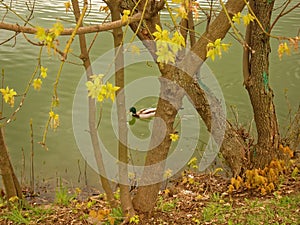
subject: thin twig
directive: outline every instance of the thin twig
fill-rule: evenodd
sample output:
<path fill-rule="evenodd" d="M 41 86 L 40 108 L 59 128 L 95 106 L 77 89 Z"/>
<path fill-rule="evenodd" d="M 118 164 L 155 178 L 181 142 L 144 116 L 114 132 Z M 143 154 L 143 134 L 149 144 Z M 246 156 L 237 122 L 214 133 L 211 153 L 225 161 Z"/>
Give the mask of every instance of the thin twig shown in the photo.
<path fill-rule="evenodd" d="M 285 16 L 286 15 L 292 11 L 300 6 L 300 3 L 297 4 L 288 10 L 284 12 L 284 11 L 286 7 L 284 7 L 284 8 L 276 18 L 273 22 L 271 26 L 270 31 L 272 30 L 272 29 L 281 17 Z"/>
<path fill-rule="evenodd" d="M 33 126 L 33 121 L 31 117 L 30 122 L 30 131 L 31 147 L 31 152 L 30 163 L 31 161 L 30 168 L 30 185 L 32 193 L 34 193 L 35 187 L 33 186 L 35 186 L 34 169 L 34 143 Z"/>
<path fill-rule="evenodd" d="M 40 68 L 41 64 L 41 56 L 43 47 L 41 47 L 40 50 L 38 57 L 38 62 L 36 67 L 33 73 L 32 74 L 30 79 L 27 85 L 23 94 L 22 93 L 22 98 L 20 102 L 18 107 L 15 110 L 10 116 L 8 120 L 6 122 L 7 124 L 11 122 L 15 116 L 18 111 L 20 110 L 23 105 L 25 100 L 30 87 L 31 87 L 33 80 L 35 76 Z"/>

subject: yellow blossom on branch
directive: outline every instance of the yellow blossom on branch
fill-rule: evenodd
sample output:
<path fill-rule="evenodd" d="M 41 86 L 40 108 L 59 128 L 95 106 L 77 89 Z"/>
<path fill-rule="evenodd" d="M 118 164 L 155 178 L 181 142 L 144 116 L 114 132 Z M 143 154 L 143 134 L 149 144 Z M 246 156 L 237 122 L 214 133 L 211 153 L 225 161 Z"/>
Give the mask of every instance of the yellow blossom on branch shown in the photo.
<path fill-rule="evenodd" d="M 95 75 L 91 76 L 91 81 L 87 81 L 86 84 L 86 86 L 88 90 L 88 96 L 92 98 L 97 98 L 101 90 L 102 85 L 102 81 L 103 75 L 101 74 L 99 75 Z"/>
<path fill-rule="evenodd" d="M 188 19 L 188 18 L 187 14 L 188 15 L 186 10 L 183 4 L 179 7 L 180 8 L 173 9 L 177 12 L 176 17 L 179 17 L 183 19 Z"/>
<path fill-rule="evenodd" d="M 63 25 L 60 23 L 58 22 L 52 25 L 54 26 L 50 29 L 50 33 L 53 33 L 55 37 L 55 38 L 59 36 L 64 29 Z"/>
<path fill-rule="evenodd" d="M 290 49 L 285 41 L 284 43 L 280 43 L 278 47 L 278 55 L 281 61 L 283 54 L 290 55 Z"/>
<path fill-rule="evenodd" d="M 171 47 L 173 52 L 175 53 L 182 49 L 182 46 L 185 47 L 185 40 L 183 36 L 177 31 L 175 31 L 173 37 L 172 36 L 170 47 Z"/>
<path fill-rule="evenodd" d="M 179 135 L 177 133 L 174 133 L 170 134 L 170 139 L 174 142 L 178 140 L 179 139 Z"/>
<path fill-rule="evenodd" d="M 242 16 L 240 12 L 237 13 L 233 15 L 235 16 L 232 17 L 232 21 L 238 24 L 240 24 L 241 19 L 243 19 L 244 25 L 246 26 L 250 24 L 251 21 L 252 23 L 255 19 L 254 15 L 253 17 L 252 14 L 248 13 L 247 15 Z"/>
<path fill-rule="evenodd" d="M 56 46 L 58 42 L 54 42 L 64 29 L 63 25 L 60 23 L 58 22 L 54 24 L 53 25 L 52 27 L 47 33 L 46 30 L 42 27 L 37 26 L 36 28 L 37 30 L 36 35 L 35 37 L 40 40 L 43 44 L 47 46 L 49 52 L 51 48 L 56 48 Z"/>
<path fill-rule="evenodd" d="M 237 13 L 233 15 L 235 16 L 232 17 L 232 21 L 238 24 L 240 24 L 240 19 L 241 21 L 242 16 L 240 12 Z"/>
<path fill-rule="evenodd" d="M 113 102 L 115 98 L 115 92 L 121 87 L 113 86 L 111 83 L 107 82 L 106 87 L 106 98 L 110 98 Z"/>
<path fill-rule="evenodd" d="M 100 102 L 104 101 L 105 98 L 110 98 L 113 102 L 115 98 L 115 92 L 120 88 L 116 86 L 114 86 L 109 82 L 106 83 L 108 84 L 103 84 L 102 79 L 104 75 L 102 74 L 99 75 L 93 75 L 91 81 L 87 81 L 86 84 L 86 86 L 88 90 L 88 96 L 92 98 L 95 98 Z"/>
<path fill-rule="evenodd" d="M 67 2 L 64 2 L 64 5 L 67 13 L 71 8 L 71 4 L 68 0 Z"/>
<path fill-rule="evenodd" d="M 249 12 L 247 15 L 243 16 L 244 25 L 246 26 L 250 24 L 250 22 L 253 22 L 255 18 L 256 17 L 253 17 Z"/>
<path fill-rule="evenodd" d="M 153 35 L 155 38 L 155 40 L 170 41 L 169 35 L 169 31 L 167 30 L 162 30 L 160 26 L 157 23 L 155 27 L 157 31 L 153 33 Z"/>
<path fill-rule="evenodd" d="M 156 52 L 157 58 L 157 62 L 164 63 L 172 62 L 173 64 L 175 61 L 175 54 L 173 52 L 169 51 L 168 46 L 164 46 L 166 47 L 158 48 L 160 49 Z"/>
<path fill-rule="evenodd" d="M 42 81 L 40 78 L 36 78 L 36 80 L 35 78 L 32 84 L 32 86 L 33 86 L 35 90 L 39 91 L 41 89 Z"/>
<path fill-rule="evenodd" d="M 47 72 L 48 68 L 46 68 L 42 66 L 41 66 L 40 70 L 40 74 L 42 78 L 46 78 L 47 76 Z"/>
<path fill-rule="evenodd" d="M 45 40 L 46 36 L 45 29 L 42 27 L 39 26 L 35 28 L 37 29 L 36 36 L 35 37 L 41 41 Z"/>
<path fill-rule="evenodd" d="M 191 168 L 196 169 L 198 168 L 197 161 L 199 160 L 195 157 L 194 157 L 191 159 L 190 160 L 187 165 Z"/>
<path fill-rule="evenodd" d="M 123 10 L 123 15 L 121 19 L 122 23 L 127 22 L 129 18 L 130 12 L 130 10 Z"/>
<path fill-rule="evenodd" d="M 231 44 L 227 44 L 221 43 L 221 39 L 219 38 L 220 39 L 216 39 L 215 42 L 211 42 L 207 44 L 207 53 L 206 57 L 209 57 L 214 61 L 216 55 L 218 55 L 220 58 L 222 55 L 222 50 L 225 51 L 227 51 L 230 45 Z"/>
<path fill-rule="evenodd" d="M 51 111 L 49 112 L 50 122 L 50 127 L 55 130 L 59 125 L 60 123 L 59 119 L 59 115 L 54 113 L 55 112 Z"/>
<path fill-rule="evenodd" d="M 162 63 L 166 63 L 170 62 L 174 63 L 177 52 L 182 49 L 182 46 L 185 46 L 185 41 L 182 35 L 177 31 L 175 31 L 172 38 L 169 37 L 169 32 L 168 30 L 164 30 L 158 25 L 156 25 L 156 29 L 157 31 L 152 34 L 155 38 L 157 51 L 156 52 L 157 58 L 157 62 Z"/>
<path fill-rule="evenodd" d="M 13 90 L 15 89 L 9 89 L 8 85 L 6 88 L 6 89 L 1 88 L 0 91 L 2 95 L 5 102 L 8 103 L 12 108 L 14 105 L 14 101 L 15 101 L 14 97 L 18 94 Z"/>

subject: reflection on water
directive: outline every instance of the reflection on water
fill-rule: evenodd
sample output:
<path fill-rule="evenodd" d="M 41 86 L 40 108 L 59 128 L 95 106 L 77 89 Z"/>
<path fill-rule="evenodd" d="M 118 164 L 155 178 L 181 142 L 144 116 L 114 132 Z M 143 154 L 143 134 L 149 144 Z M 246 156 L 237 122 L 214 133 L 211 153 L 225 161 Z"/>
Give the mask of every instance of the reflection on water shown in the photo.
<path fill-rule="evenodd" d="M 38 143 L 41 137 L 48 115 L 52 93 L 52 86 L 59 67 L 59 56 L 53 54 L 49 56 L 45 50 L 41 64 L 48 68 L 48 75 L 40 92 L 30 91 L 21 110 L 16 116 L 16 120 L 7 126 L 6 130 L 7 142 L 13 162 L 19 175 L 22 167 L 22 148 L 25 153 L 26 171 L 29 171 L 30 139 L 29 121 L 33 117 L 34 136 L 35 166 L 37 179 L 54 179 L 61 176 L 69 179 L 73 186 L 77 186 L 84 183 L 82 175 L 85 165 L 84 160 L 79 152 L 74 139 L 72 127 L 72 105 L 75 88 L 83 73 L 83 67 L 74 64 L 82 64 L 79 59 L 70 55 L 64 67 L 59 87 L 60 105 L 57 112 L 61 117 L 61 127 L 55 132 L 49 131 L 47 143 L 50 151 L 45 151 Z M 240 122 L 247 123 L 251 120 L 252 115 L 247 94 L 242 85 L 242 72 L 241 68 L 242 48 L 229 36 L 226 40 L 233 43 L 232 48 L 225 54 L 221 60 L 217 59 L 214 63 L 208 62 L 223 90 L 227 106 L 234 105 L 238 108 Z M 290 104 L 296 109 L 300 98 L 297 88 L 300 83 L 300 63 L 299 52 L 293 54 L 289 57 L 285 57 L 280 61 L 276 53 L 278 41 L 272 39 L 271 70 L 271 85 L 274 89 L 278 116 L 282 130 L 286 125 L 286 118 L 288 111 L 283 92 L 287 87 Z M 16 38 L 0 47 L 0 66 L 5 72 L 5 85 L 12 87 L 19 93 L 23 92 L 28 81 L 38 62 L 37 57 L 40 48 L 32 46 L 19 34 Z M 49 27 L 59 18 L 67 28 L 74 25 L 72 12 L 65 13 L 64 1 L 56 1 L 36 1 L 34 18 L 31 23 L 42 26 Z M 283 17 L 274 29 L 274 33 L 294 36 L 298 33 L 300 18 L 300 9 L 296 9 L 293 14 Z M 91 59 L 95 59 L 113 46 L 112 37 L 109 32 L 100 33 L 91 52 Z M 101 1 L 92 1 L 93 5 L 84 23 L 89 24 L 97 24 L 103 22 L 107 15 L 99 12 Z M 147 66 L 148 73 L 157 74 L 157 68 L 140 64 L 127 70 L 130 75 L 126 82 L 139 78 L 144 73 Z M 137 128 L 140 122 L 136 121 L 132 133 L 148 138 L 150 134 L 149 124 L 140 124 L 144 132 L 139 132 Z M 29 13 L 23 1 L 13 1 L 14 10 L 24 17 Z M 24 24 L 21 20 L 9 12 L 4 21 L 13 23 Z M 88 169 L 88 182 L 95 185 L 98 181 L 93 170 Z M 12 32 L 0 30 L 0 42 L 13 35 Z M 77 40 L 72 48 L 74 55 L 79 55 Z M 110 127 L 110 121 L 103 120 L 101 130 Z M 116 145 L 116 139 L 107 137 L 107 145 Z M 60 40 L 62 50 L 67 38 L 63 36 Z M 9 114 L 13 110 L 5 106 L 3 114 Z M 88 43 L 93 39 L 93 35 L 87 35 Z M 4 15 L 5 10 L 0 7 L 0 15 Z M 36 41 L 33 35 L 27 35 L 31 40 Z M 78 178 L 82 182 L 77 184 Z M 229 119 L 233 115 L 229 113 Z M 15 102 L 18 104 L 19 98 Z"/>

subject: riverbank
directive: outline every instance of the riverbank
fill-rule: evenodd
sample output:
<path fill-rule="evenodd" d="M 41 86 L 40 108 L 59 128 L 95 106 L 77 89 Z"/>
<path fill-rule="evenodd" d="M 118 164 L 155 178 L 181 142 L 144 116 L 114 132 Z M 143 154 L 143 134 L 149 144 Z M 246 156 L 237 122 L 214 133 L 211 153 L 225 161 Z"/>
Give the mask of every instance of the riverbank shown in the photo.
<path fill-rule="evenodd" d="M 142 214 L 132 219 L 132 224 L 248 224 L 300 224 L 300 177 L 299 173 L 291 173 L 281 177 L 280 182 L 272 193 L 263 195 L 256 190 L 249 190 L 242 188 L 237 191 L 229 192 L 230 180 L 217 174 L 201 174 L 187 170 L 185 174 L 169 183 L 168 187 L 160 192 L 155 209 L 151 214 Z M 120 209 L 110 209 L 105 199 L 105 195 L 92 188 L 81 189 L 77 188 L 71 190 L 64 187 L 60 187 L 55 190 L 55 198 L 50 198 L 46 195 L 41 193 L 39 196 L 28 198 L 29 205 L 21 209 L 16 207 L 8 209 L 7 205 L 2 199 L 0 202 L 0 224 L 46 224 L 121 224 L 122 216 Z M 114 197 L 119 198 L 119 193 L 116 192 Z"/>

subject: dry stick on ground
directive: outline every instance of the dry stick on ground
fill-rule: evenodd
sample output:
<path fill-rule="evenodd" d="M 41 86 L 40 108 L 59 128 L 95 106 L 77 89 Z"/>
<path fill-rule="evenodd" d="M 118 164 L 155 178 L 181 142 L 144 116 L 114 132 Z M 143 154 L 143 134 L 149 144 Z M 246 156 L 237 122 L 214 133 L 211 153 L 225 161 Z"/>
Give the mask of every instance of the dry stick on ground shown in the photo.
<path fill-rule="evenodd" d="M 106 174 L 103 160 L 98 139 L 98 134 L 96 126 L 96 105 L 95 100 L 89 97 L 88 101 L 89 115 L 89 130 L 94 151 L 95 157 L 100 175 L 100 178 L 102 186 L 107 195 L 108 200 L 112 207 L 116 207 L 116 201 L 115 203 L 113 192 L 109 181 L 104 174 Z M 90 78 L 93 74 L 90 60 L 89 55 L 87 51 L 86 39 L 84 34 L 79 34 L 79 38 L 81 53 L 81 59 L 82 59 L 87 76 L 87 79 L 90 80 Z M 76 22 L 78 21 L 80 16 L 80 11 L 79 6 L 77 0 L 72 0 L 73 9 L 76 20 Z M 85 8 L 87 5 L 85 2 Z"/>

